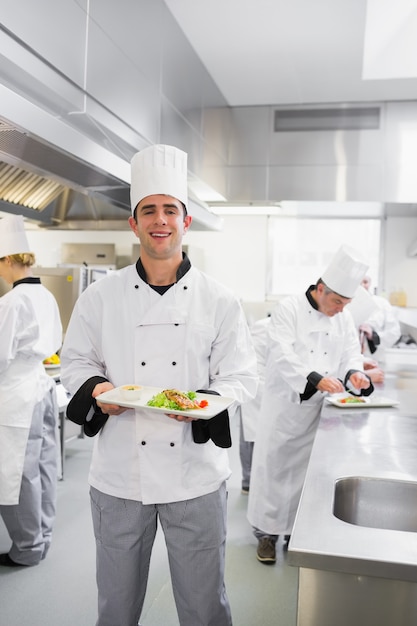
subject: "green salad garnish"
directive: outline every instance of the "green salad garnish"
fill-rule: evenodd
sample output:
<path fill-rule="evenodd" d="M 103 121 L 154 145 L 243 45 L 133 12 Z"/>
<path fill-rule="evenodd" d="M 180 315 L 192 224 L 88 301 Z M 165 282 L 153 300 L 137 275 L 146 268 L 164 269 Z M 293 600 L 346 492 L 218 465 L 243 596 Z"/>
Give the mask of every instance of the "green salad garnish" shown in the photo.
<path fill-rule="evenodd" d="M 175 401 L 169 400 L 163 392 L 160 392 L 152 397 L 147 403 L 147 406 L 151 406 L 156 407 L 168 409 L 179 410 L 187 410 L 186 408 L 179 406 Z M 196 397 L 196 392 L 190 391 L 185 394 L 190 400 L 194 400 Z"/>

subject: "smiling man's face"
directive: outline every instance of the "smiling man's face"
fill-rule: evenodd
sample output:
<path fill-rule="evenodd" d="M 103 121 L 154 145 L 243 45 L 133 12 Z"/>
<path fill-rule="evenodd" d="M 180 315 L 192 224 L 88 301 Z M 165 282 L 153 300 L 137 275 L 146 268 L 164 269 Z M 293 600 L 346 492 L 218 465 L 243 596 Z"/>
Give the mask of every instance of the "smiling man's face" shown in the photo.
<path fill-rule="evenodd" d="M 139 239 L 144 253 L 153 258 L 170 258 L 176 254 L 182 249 L 182 239 L 191 224 L 191 217 L 184 214 L 184 207 L 180 201 L 170 196 L 159 194 L 146 197 L 140 201 L 136 209 L 136 221 L 133 217 L 129 218 L 130 227 Z"/>

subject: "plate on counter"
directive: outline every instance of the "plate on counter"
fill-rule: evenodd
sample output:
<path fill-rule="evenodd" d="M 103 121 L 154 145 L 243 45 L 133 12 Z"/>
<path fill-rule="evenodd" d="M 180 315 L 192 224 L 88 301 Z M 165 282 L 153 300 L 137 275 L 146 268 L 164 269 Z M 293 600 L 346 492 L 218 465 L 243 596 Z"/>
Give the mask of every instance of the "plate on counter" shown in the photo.
<path fill-rule="evenodd" d="M 343 394 L 339 396 L 326 397 L 327 402 L 340 408 L 349 409 L 364 409 L 373 408 L 392 407 L 397 406 L 399 402 L 386 397 L 378 396 L 360 397 L 361 401 L 353 402 L 344 402 L 341 400 L 353 398 L 355 396 Z"/>
<path fill-rule="evenodd" d="M 177 410 L 160 407 L 147 406 L 147 402 L 155 395 L 162 392 L 165 388 L 145 386 L 142 386 L 142 390 L 141 397 L 136 400 L 126 400 L 121 394 L 121 387 L 117 387 L 103 393 L 95 398 L 103 403 L 119 405 L 127 408 L 142 409 L 153 412 L 168 414 L 182 415 L 199 419 L 210 419 L 224 410 L 233 404 L 234 399 L 217 395 L 201 393 L 196 393 L 196 401 L 207 400 L 208 406 L 200 409 L 184 410 Z"/>

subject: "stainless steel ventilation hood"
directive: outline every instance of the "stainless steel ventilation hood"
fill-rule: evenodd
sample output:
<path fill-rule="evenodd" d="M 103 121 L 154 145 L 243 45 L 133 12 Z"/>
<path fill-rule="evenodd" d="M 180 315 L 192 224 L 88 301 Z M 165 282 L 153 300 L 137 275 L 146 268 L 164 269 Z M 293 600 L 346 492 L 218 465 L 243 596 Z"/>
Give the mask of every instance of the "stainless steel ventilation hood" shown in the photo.
<path fill-rule="evenodd" d="M 118 156 L 79 131 L 0 84 L 0 96 L 3 116 L 0 120 L 0 211 L 20 214 L 46 228 L 63 229 L 124 230 L 130 211 L 130 158 L 135 151 L 131 146 L 127 159 Z M 189 210 L 193 217 L 193 230 L 221 230 L 222 220 L 196 199 L 190 197 Z"/>

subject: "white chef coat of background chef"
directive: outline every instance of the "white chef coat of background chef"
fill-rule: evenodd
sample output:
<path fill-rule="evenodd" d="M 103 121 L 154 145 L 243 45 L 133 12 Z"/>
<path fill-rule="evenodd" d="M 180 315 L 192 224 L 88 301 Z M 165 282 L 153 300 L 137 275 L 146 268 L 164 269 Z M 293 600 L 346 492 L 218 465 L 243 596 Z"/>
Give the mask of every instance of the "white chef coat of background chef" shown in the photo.
<path fill-rule="evenodd" d="M 0 298 L 0 443 L 1 447 L 0 478 L 0 505 L 14 505 L 18 503 L 25 454 L 34 407 L 45 395 L 53 382 L 46 373 L 42 361 L 60 348 L 62 339 L 62 330 L 58 307 L 52 294 L 40 285 L 29 285 L 22 283 L 8 292 Z M 4 217 L 0 222 L 0 258 L 14 254 L 30 252 L 21 216 Z"/>
<path fill-rule="evenodd" d="M 401 329 L 397 314 L 394 308 L 389 301 L 382 297 L 371 293 L 363 287 L 359 286 L 352 301 L 346 307 L 352 315 L 360 337 L 363 354 L 368 357 L 376 358 L 380 361 L 384 361 L 386 349 L 393 347 L 401 335 Z M 380 343 L 376 346 L 376 351 L 371 354 L 366 336 L 362 336 L 359 329 L 361 324 L 368 324 L 379 335 Z"/>
<path fill-rule="evenodd" d="M 347 372 L 351 369 L 363 370 L 363 363 L 357 330 L 350 313 L 346 309 L 330 318 L 312 307 L 305 294 L 284 298 L 273 310 L 268 332 L 268 353 L 265 385 L 254 449 L 248 507 L 248 519 L 252 526 L 270 535 L 291 535 L 292 528 L 319 419 L 324 395 L 317 391 L 309 400 L 301 402 L 300 396 L 305 390 L 308 375 L 314 370 L 324 376 L 334 376 L 344 381 Z M 340 295 L 349 298 L 353 296 L 368 266 L 354 257 L 348 247 L 342 247 L 321 277 L 328 287 Z"/>
<path fill-rule="evenodd" d="M 254 399 L 241 405 L 240 409 L 242 421 L 244 440 L 248 442 L 254 442 L 255 439 L 265 381 L 265 371 L 267 355 L 267 343 L 268 331 L 270 320 L 270 316 L 256 321 L 250 328 L 252 338 L 257 357 L 259 382 L 257 394 Z"/>

